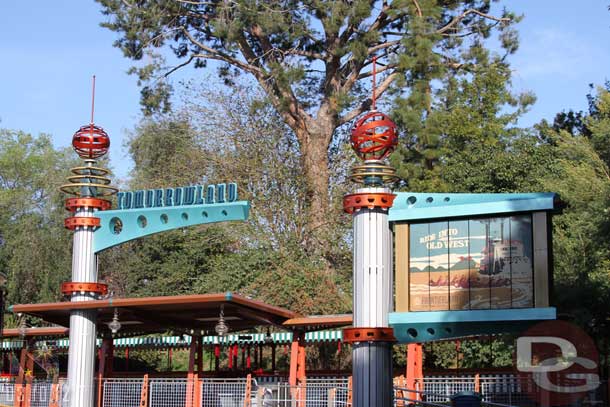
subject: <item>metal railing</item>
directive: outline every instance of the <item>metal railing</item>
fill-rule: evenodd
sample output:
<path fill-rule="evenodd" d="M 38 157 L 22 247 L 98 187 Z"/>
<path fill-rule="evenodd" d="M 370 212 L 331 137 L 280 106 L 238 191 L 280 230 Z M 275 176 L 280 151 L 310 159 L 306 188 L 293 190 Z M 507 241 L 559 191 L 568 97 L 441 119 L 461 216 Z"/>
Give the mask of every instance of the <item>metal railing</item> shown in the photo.
<path fill-rule="evenodd" d="M 140 402 L 142 387 L 144 380 L 142 379 L 104 379 L 102 382 L 102 407 L 125 407 L 138 406 Z"/>
<path fill-rule="evenodd" d="M 5 406 L 26 405 L 29 407 L 47 407 L 52 406 L 57 407 L 61 407 L 65 404 L 64 400 L 67 393 L 67 390 L 65 381 L 56 382 L 44 380 L 33 380 L 29 383 L 25 383 L 20 385 L 16 384 L 14 380 L 0 382 L 0 405 Z"/>
<path fill-rule="evenodd" d="M 395 386 L 394 389 L 394 398 L 395 406 L 400 407 L 414 404 L 423 407 L 447 407 L 451 402 L 451 394 L 443 394 L 421 391 Z M 518 406 L 493 402 L 483 399 L 481 401 L 481 406 L 496 407 L 521 407 L 523 406 Z"/>
<path fill-rule="evenodd" d="M 287 383 L 279 383 L 271 385 L 259 386 L 252 401 L 252 407 L 338 407 L 349 406 L 350 390 L 343 383 L 340 387 L 335 383 L 327 383 L 323 382 L 313 383 L 307 382 L 306 384 L 293 386 Z"/>
<path fill-rule="evenodd" d="M 309 378 L 303 385 L 292 386 L 285 381 L 257 383 L 255 379 L 249 381 L 245 378 L 233 379 L 205 378 L 196 380 L 155 378 L 147 379 L 123 379 L 115 378 L 103 379 L 96 387 L 102 392 L 96 398 L 100 407 L 137 407 L 145 397 L 148 407 L 348 407 L 351 401 L 351 390 L 348 378 Z M 534 383 L 512 375 L 455 377 L 429 377 L 419 380 L 416 389 L 408 389 L 402 385 L 395 386 L 394 393 L 397 406 L 405 406 L 413 403 L 424 406 L 447 406 L 449 396 L 462 391 L 477 391 L 483 395 L 484 405 L 499 407 L 506 406 L 532 407 L 537 405 L 530 398 Z M 54 385 L 49 381 L 35 380 L 28 386 L 29 407 L 62 407 L 68 404 L 67 384 Z M 26 385 L 20 388 L 13 382 L 0 380 L 0 405 L 12 406 L 21 405 L 16 400 L 19 395 L 24 399 Z M 587 400 L 604 400 L 605 388 L 600 387 L 594 397 L 589 395 Z M 53 396 L 58 403 L 51 403 L 53 391 L 57 393 Z"/>

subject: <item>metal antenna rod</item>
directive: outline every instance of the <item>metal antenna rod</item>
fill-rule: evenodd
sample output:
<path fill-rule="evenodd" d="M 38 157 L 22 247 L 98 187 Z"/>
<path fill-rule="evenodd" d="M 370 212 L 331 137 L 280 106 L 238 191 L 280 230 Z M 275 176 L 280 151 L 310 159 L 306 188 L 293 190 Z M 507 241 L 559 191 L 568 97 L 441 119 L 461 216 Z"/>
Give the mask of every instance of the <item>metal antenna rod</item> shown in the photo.
<path fill-rule="evenodd" d="M 373 58 L 372 79 L 372 110 L 376 110 L 376 62 L 377 58 L 375 55 Z"/>
<path fill-rule="evenodd" d="M 90 122 L 92 126 L 94 122 L 94 117 L 95 97 L 95 87 L 96 77 L 97 76 L 93 75 L 92 80 L 92 95 L 91 114 L 91 120 Z"/>

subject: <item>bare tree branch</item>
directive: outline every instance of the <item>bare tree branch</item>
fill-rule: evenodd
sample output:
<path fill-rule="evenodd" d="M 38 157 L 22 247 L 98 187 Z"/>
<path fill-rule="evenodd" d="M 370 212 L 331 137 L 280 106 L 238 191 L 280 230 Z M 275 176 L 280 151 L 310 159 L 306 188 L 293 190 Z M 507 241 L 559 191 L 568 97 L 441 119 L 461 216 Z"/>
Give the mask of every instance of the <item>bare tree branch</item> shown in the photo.
<path fill-rule="evenodd" d="M 261 66 L 257 66 L 253 64 L 245 63 L 232 56 L 212 48 L 202 43 L 193 37 L 186 28 L 182 27 L 180 28 L 190 41 L 201 49 L 207 53 L 203 53 L 196 54 L 197 57 L 220 60 L 236 66 L 246 71 L 256 75 L 261 75 L 264 73 Z"/>
<path fill-rule="evenodd" d="M 188 59 L 188 60 L 174 67 L 164 74 L 163 77 L 167 77 L 166 78 L 176 71 L 185 66 L 189 65 L 195 58 L 199 57 L 200 56 L 196 54 L 192 54 Z"/>
<path fill-rule="evenodd" d="M 398 44 L 402 41 L 400 40 L 393 40 L 395 41 L 390 41 L 368 48 L 368 54 L 372 54 L 379 50 L 394 46 Z"/>
<path fill-rule="evenodd" d="M 376 73 L 378 74 L 388 70 L 394 69 L 399 65 L 397 64 L 388 64 L 386 65 L 376 69 Z M 372 71 L 368 71 L 364 73 L 362 73 L 358 76 L 358 80 L 364 79 L 372 76 L 373 75 Z"/>
<path fill-rule="evenodd" d="M 499 22 L 509 22 L 512 20 L 509 18 L 501 18 L 491 15 L 483 13 L 475 9 L 469 9 L 458 15 L 455 17 L 446 25 L 437 30 L 436 33 L 441 34 L 445 33 L 447 31 L 457 24 L 470 14 L 476 14 L 486 19 L 487 19 Z"/>
<path fill-rule="evenodd" d="M 421 17 L 423 16 L 421 8 L 417 0 L 412 0 L 416 8 L 418 16 Z"/>

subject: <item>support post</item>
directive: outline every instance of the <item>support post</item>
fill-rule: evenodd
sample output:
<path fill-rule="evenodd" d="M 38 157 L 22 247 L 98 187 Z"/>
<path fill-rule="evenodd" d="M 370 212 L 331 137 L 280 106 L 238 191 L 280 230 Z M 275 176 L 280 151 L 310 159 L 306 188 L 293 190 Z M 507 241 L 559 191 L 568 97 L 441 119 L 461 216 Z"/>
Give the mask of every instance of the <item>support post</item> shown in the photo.
<path fill-rule="evenodd" d="M 349 376 L 348 381 L 348 385 L 347 404 L 348 406 L 352 406 L 353 404 L 353 376 Z"/>
<path fill-rule="evenodd" d="M 246 380 L 246 385 L 244 401 L 243 407 L 251 407 L 252 391 L 252 378 L 251 374 L 248 374 Z"/>
<path fill-rule="evenodd" d="M 241 351 L 241 364 L 242 370 L 245 370 L 246 366 L 245 353 L 245 346 L 242 346 Z"/>
<path fill-rule="evenodd" d="M 385 164 L 383 160 L 392 153 L 399 143 L 395 124 L 383 113 L 376 111 L 373 102 L 373 110 L 359 118 L 352 129 L 350 140 L 356 155 L 365 163 L 353 167 L 350 176 L 351 181 L 365 186 L 343 197 L 343 210 L 352 215 L 353 227 L 353 327 L 343 330 L 343 341 L 352 345 L 353 407 L 391 407 L 393 403 L 392 344 L 395 340 L 392 329 L 388 324 L 388 316 L 393 307 L 393 236 L 389 223 L 388 213 L 396 196 L 386 186 L 398 180 L 395 169 Z"/>
<path fill-rule="evenodd" d="M 49 407 L 60 407 L 60 384 L 56 381 L 54 381 L 52 385 L 51 390 L 49 402 Z"/>
<path fill-rule="evenodd" d="M 148 400 L 149 378 L 148 374 L 145 374 L 143 378 L 140 401 L 139 407 L 148 407 Z"/>
<path fill-rule="evenodd" d="M 194 381 L 194 407 L 198 407 L 201 406 L 202 402 L 202 394 L 201 392 L 202 388 L 201 383 L 202 385 L 202 379 L 199 378 L 199 375 L 196 375 Z"/>
<path fill-rule="evenodd" d="M 258 354 L 257 365 L 257 369 L 258 369 L 262 370 L 263 366 L 263 349 L 264 349 L 262 344 L 260 344 L 258 345 L 258 349 L 257 356 Z"/>
<path fill-rule="evenodd" d="M 388 219 L 388 211 L 394 197 L 388 188 L 362 188 L 344 199 L 344 209 L 353 213 L 353 238 L 354 242 L 353 253 L 354 262 L 353 269 L 353 328 L 348 328 L 343 331 L 344 342 L 352 344 L 353 407 L 389 407 L 393 406 L 392 355 L 393 331 L 388 324 L 388 315 L 392 307 L 393 292 L 392 287 L 392 235 Z"/>
<path fill-rule="evenodd" d="M 233 364 L 233 345 L 228 345 L 227 351 L 228 353 L 228 369 L 231 370 L 232 370 Z"/>
<path fill-rule="evenodd" d="M 293 400 L 296 400 L 298 407 L 305 406 L 306 394 L 306 360 L 305 337 L 305 332 L 294 332 L 291 347 L 290 362 L 289 383 Z"/>
<path fill-rule="evenodd" d="M 274 343 L 272 344 L 271 361 L 271 367 L 273 374 L 275 374 L 276 368 L 276 344 Z"/>
<path fill-rule="evenodd" d="M 24 341 L 24 346 L 21 350 L 19 364 L 19 369 L 15 384 L 14 395 L 15 407 L 22 407 L 23 405 L 25 385 L 24 381 L 26 372 L 27 346 L 27 342 Z"/>
<path fill-rule="evenodd" d="M 34 360 L 33 356 L 29 351 L 30 346 L 32 345 L 32 341 L 24 341 L 24 346 L 21 351 L 20 358 L 18 375 L 15 384 L 14 395 L 15 407 L 30 407 L 31 397 L 31 387 L 34 371 Z"/>
<path fill-rule="evenodd" d="M 25 386 L 23 407 L 31 407 L 32 384 L 34 375 L 34 358 L 32 354 L 28 350 L 26 356 Z"/>
<path fill-rule="evenodd" d="M 238 344 L 234 344 L 233 346 L 234 354 L 233 359 L 234 357 L 233 366 L 234 370 L 238 370 L 238 368 L 239 348 Z"/>
<path fill-rule="evenodd" d="M 197 336 L 197 372 L 200 376 L 203 370 L 203 341 L 201 336 Z"/>
<path fill-rule="evenodd" d="M 412 343 L 407 345 L 407 356 L 406 379 L 406 388 L 410 390 L 424 391 L 421 384 L 423 379 L 423 358 L 422 345 L 418 343 Z M 414 400 L 421 400 L 421 393 L 407 392 L 406 398 Z"/>
<path fill-rule="evenodd" d="M 198 353 L 198 342 L 197 337 L 193 336 L 191 340 L 189 355 L 188 371 L 187 376 L 186 393 L 185 397 L 186 401 L 186 407 L 194 407 L 195 389 L 198 375 L 195 373 L 197 353 Z"/>

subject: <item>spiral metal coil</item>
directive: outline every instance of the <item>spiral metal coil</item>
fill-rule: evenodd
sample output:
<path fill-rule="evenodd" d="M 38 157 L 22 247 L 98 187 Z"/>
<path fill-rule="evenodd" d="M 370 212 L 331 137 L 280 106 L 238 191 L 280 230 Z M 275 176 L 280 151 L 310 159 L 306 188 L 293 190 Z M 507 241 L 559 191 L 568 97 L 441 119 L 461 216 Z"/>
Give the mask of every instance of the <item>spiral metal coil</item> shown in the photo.
<path fill-rule="evenodd" d="M 111 180 L 105 176 L 109 173 L 109 170 L 89 165 L 91 166 L 76 167 L 71 169 L 71 172 L 76 175 L 68 177 L 69 183 L 61 186 L 60 190 L 65 193 L 79 197 L 111 196 L 118 192 L 117 188 L 110 186 Z M 96 161 L 91 160 L 86 161 L 92 165 Z"/>
<path fill-rule="evenodd" d="M 111 180 L 105 176 L 109 174 L 109 170 L 95 166 L 95 160 L 88 159 L 85 166 L 76 167 L 71 169 L 72 175 L 67 178 L 69 183 L 61 186 L 60 190 L 65 193 L 77 197 L 66 199 L 65 206 L 66 210 L 78 214 L 78 209 L 106 210 L 111 208 L 111 202 L 105 199 L 97 198 L 115 195 L 118 189 L 110 185 Z M 100 226 L 100 218 L 88 216 L 74 216 L 65 219 L 64 225 L 67 229 L 74 230 L 80 227 L 89 228 L 96 228 Z"/>
<path fill-rule="evenodd" d="M 382 185 L 396 182 L 400 179 L 396 174 L 396 169 L 379 161 L 368 161 L 363 165 L 352 167 L 350 178 L 352 182 L 369 185 Z"/>

